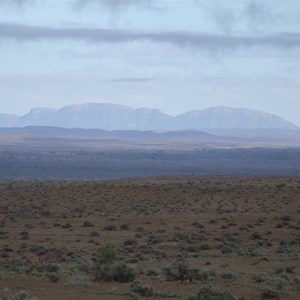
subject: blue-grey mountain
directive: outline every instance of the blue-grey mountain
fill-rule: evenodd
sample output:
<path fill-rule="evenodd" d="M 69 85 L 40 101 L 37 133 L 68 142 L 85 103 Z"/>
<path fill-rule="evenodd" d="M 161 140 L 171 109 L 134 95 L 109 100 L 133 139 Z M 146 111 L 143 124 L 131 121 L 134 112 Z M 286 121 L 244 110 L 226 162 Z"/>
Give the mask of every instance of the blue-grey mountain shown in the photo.
<path fill-rule="evenodd" d="M 296 125 L 278 116 L 258 111 L 240 108 L 217 107 L 201 110 L 192 111 L 176 116 L 172 116 L 157 109 L 140 108 L 136 109 L 126 106 L 111 104 L 90 103 L 86 104 L 67 106 L 60 109 L 44 108 L 34 108 L 27 114 L 23 116 L 0 114 L 0 127 L 50 126 L 69 128 L 92 128 L 110 130 L 168 131 L 218 129 L 299 129 Z"/>

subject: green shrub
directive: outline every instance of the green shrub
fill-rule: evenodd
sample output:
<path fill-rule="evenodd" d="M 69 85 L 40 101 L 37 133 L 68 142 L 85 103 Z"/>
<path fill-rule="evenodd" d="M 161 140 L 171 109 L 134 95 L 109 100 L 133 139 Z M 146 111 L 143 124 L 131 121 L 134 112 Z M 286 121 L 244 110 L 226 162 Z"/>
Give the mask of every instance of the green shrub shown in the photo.
<path fill-rule="evenodd" d="M 28 294 L 26 291 L 22 291 L 18 292 L 16 295 L 12 296 L 14 295 L 8 295 L 3 297 L 2 300 L 23 300 L 27 299 L 29 295 Z"/>
<path fill-rule="evenodd" d="M 58 272 L 49 272 L 48 271 L 47 276 L 52 282 L 58 282 L 61 277 L 61 274 Z"/>
<path fill-rule="evenodd" d="M 212 287 L 205 287 L 201 289 L 200 289 L 198 293 L 195 295 L 190 297 L 190 300 L 235 300 L 236 298 L 232 295 L 230 291 Z"/>
<path fill-rule="evenodd" d="M 130 267 L 125 264 L 120 264 L 114 265 L 116 258 L 116 250 L 111 244 L 106 244 L 101 246 L 95 256 L 95 260 L 94 275 L 96 280 L 112 281 L 127 282 L 131 282 L 135 279 L 137 275 L 134 269 Z"/>
<path fill-rule="evenodd" d="M 120 224 L 120 229 L 123 230 L 129 230 L 130 228 L 130 224 L 129 223 L 125 223 L 121 225 Z"/>
<path fill-rule="evenodd" d="M 97 253 L 96 253 L 94 258 L 95 262 L 94 271 L 94 275 L 96 280 L 101 280 L 108 281 L 113 280 L 113 276 L 111 266 L 115 261 L 116 257 L 116 251 L 114 247 L 112 245 L 108 244 L 104 244 L 99 248 Z"/>
<path fill-rule="evenodd" d="M 206 250 L 210 250 L 213 248 L 209 245 L 211 244 L 205 243 L 204 243 L 200 245 L 199 249 L 204 251 Z"/>
<path fill-rule="evenodd" d="M 252 278 L 255 282 L 260 283 L 265 282 L 268 278 L 266 274 L 264 273 L 258 272 L 260 273 L 254 273 L 252 276 Z"/>
<path fill-rule="evenodd" d="M 282 221 L 289 222 L 293 221 L 293 218 L 291 216 L 287 215 L 284 215 L 280 217 L 281 222 Z"/>
<path fill-rule="evenodd" d="M 249 229 L 247 225 L 241 225 L 239 228 L 240 231 L 247 231 L 248 233 Z"/>
<path fill-rule="evenodd" d="M 268 299 L 279 298 L 281 293 L 280 292 L 280 291 L 275 288 L 271 286 L 266 286 L 262 288 L 261 294 L 261 298 L 264 299 Z"/>
<path fill-rule="evenodd" d="M 168 281 L 169 280 L 176 280 L 185 281 L 189 279 L 189 273 L 190 271 L 187 262 L 184 260 L 179 260 L 163 269 L 163 271 Z"/>
<path fill-rule="evenodd" d="M 280 267 L 275 269 L 275 274 L 279 274 L 290 273 L 295 273 L 295 271 L 294 271 L 296 267 L 294 266 L 289 266 L 287 267 Z"/>
<path fill-rule="evenodd" d="M 108 244 L 105 244 L 101 246 L 96 254 L 95 258 L 96 260 L 96 264 L 97 266 L 104 265 L 110 265 L 115 261 L 116 257 L 116 251 L 114 247 L 112 245 Z"/>
<path fill-rule="evenodd" d="M 94 224 L 92 222 L 88 221 L 84 221 L 83 226 L 86 227 L 94 227 Z"/>
<path fill-rule="evenodd" d="M 30 239 L 30 236 L 28 231 L 22 231 L 21 233 L 20 231 L 20 236 L 22 240 L 26 240 Z"/>
<path fill-rule="evenodd" d="M 209 281 L 215 278 L 216 276 L 215 272 L 213 271 L 204 271 L 194 268 L 189 268 L 188 263 L 184 260 L 179 260 L 163 269 L 163 273 L 165 274 L 167 280 L 184 281 L 196 282 L 199 281 Z"/>
<path fill-rule="evenodd" d="M 110 267 L 106 265 L 96 265 L 95 269 L 94 270 L 94 279 L 96 280 L 111 281 L 113 280 L 113 276 Z"/>
<path fill-rule="evenodd" d="M 103 230 L 108 231 L 116 231 L 117 229 L 116 225 L 112 224 L 110 225 L 108 225 L 103 228 Z"/>
<path fill-rule="evenodd" d="M 89 237 L 99 237 L 99 233 L 96 231 L 92 231 L 91 233 L 90 231 Z"/>
<path fill-rule="evenodd" d="M 157 271 L 152 269 L 148 269 L 146 272 L 146 275 L 149 276 L 159 276 L 159 272 L 157 272 Z"/>
<path fill-rule="evenodd" d="M 133 238 L 129 238 L 125 240 L 124 240 L 123 244 L 126 246 L 136 246 L 138 243 L 137 239 Z"/>
<path fill-rule="evenodd" d="M 117 265 L 110 266 L 106 265 L 103 265 L 96 269 L 95 272 L 95 280 L 112 281 L 116 281 L 126 283 L 134 281 L 136 279 L 137 275 L 136 271 L 132 268 L 128 266 L 125 264 L 119 264 Z"/>
<path fill-rule="evenodd" d="M 123 264 L 121 265 L 117 265 L 114 269 L 113 274 L 114 272 L 114 276 L 113 276 L 115 281 L 126 283 L 131 282 L 135 280 L 137 276 L 136 271 L 132 268 L 126 265 L 127 264 Z"/>
<path fill-rule="evenodd" d="M 172 241 L 179 242 L 177 241 L 188 240 L 189 236 L 185 233 L 181 232 L 177 232 L 173 234 Z"/>
<path fill-rule="evenodd" d="M 285 293 L 287 288 L 290 283 L 290 280 L 287 274 L 281 274 L 270 278 L 265 281 L 261 291 L 261 296 L 263 299 L 267 299 L 278 298 Z"/>
<path fill-rule="evenodd" d="M 60 264 L 56 263 L 48 263 L 46 266 L 46 271 L 51 273 L 60 271 L 61 267 Z"/>
<path fill-rule="evenodd" d="M 193 222 L 192 226 L 193 226 L 199 229 L 203 229 L 206 227 L 204 225 L 199 222 Z"/>
<path fill-rule="evenodd" d="M 293 278 L 293 283 L 298 286 L 300 287 L 300 276 L 297 276 Z"/>
<path fill-rule="evenodd" d="M 131 286 L 132 290 L 132 292 L 141 296 L 145 297 L 149 297 L 154 296 L 154 291 L 153 287 L 147 284 L 142 284 L 138 282 L 134 282 Z"/>
<path fill-rule="evenodd" d="M 17 293 L 15 297 L 16 300 L 24 300 L 28 297 L 28 293 L 25 291 L 21 291 Z"/>
<path fill-rule="evenodd" d="M 236 277 L 233 273 L 229 272 L 223 272 L 225 273 L 221 273 L 220 276 L 222 279 L 229 280 L 235 280 L 236 278 Z"/>
<path fill-rule="evenodd" d="M 260 239 L 261 237 L 259 233 L 255 232 L 254 231 L 251 235 L 251 238 L 254 239 Z"/>

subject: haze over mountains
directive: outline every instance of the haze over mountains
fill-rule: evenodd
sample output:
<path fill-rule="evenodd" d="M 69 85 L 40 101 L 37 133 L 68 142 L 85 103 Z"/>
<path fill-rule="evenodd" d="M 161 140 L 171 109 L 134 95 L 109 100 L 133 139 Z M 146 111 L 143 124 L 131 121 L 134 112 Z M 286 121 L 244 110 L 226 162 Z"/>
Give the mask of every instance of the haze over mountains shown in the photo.
<path fill-rule="evenodd" d="M 171 116 L 157 109 L 140 108 L 134 109 L 126 106 L 111 104 L 89 103 L 86 104 L 67 106 L 60 109 L 42 108 L 34 108 L 27 114 L 23 116 L 11 115 L 4 113 L 0 114 L 0 127 L 50 126 L 69 128 L 95 128 L 109 130 L 168 131 L 195 130 L 212 129 L 295 129 L 299 129 L 296 125 L 278 116 L 258 111 L 240 108 L 217 107 L 201 110 L 192 111 L 176 116 Z"/>
<path fill-rule="evenodd" d="M 23 116 L 17 116 L 4 114 L 0 115 L 0 175 L 0 179 L 64 179 L 77 180 L 118 178 L 123 177 L 199 174 L 204 175 L 296 175 L 300 175 L 300 129 L 293 124 L 277 116 L 251 110 L 220 107 L 190 112 L 177 116 L 172 116 L 155 109 L 142 108 L 138 109 L 112 104 L 82 104 L 84 105 L 68 106 L 57 110 L 46 108 L 35 108 Z"/>

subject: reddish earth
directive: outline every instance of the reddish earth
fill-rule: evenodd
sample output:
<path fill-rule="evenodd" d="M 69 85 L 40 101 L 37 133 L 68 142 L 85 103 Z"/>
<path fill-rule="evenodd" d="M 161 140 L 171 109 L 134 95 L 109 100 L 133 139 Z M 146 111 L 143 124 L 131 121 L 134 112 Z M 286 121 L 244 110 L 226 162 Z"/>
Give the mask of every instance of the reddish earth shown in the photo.
<path fill-rule="evenodd" d="M 171 177 L 132 179 L 109 181 L 80 181 L 76 182 L 58 181 L 0 181 L 1 208 L 0 223 L 0 296 L 4 299 L 21 299 L 20 291 L 26 291 L 26 299 L 139 299 L 144 297 L 143 292 L 136 291 L 132 284 L 115 281 L 95 280 L 97 269 L 95 255 L 103 245 L 111 244 L 117 253 L 114 264 L 122 263 L 136 271 L 135 281 L 153 288 L 153 293 L 147 299 L 188 299 L 202 288 L 208 286 L 229 290 L 236 299 L 300 299 L 300 177 L 197 177 Z M 184 265 L 188 274 L 193 268 L 198 275 L 195 280 L 170 278 L 167 274 L 168 267 L 174 271 L 180 262 Z"/>

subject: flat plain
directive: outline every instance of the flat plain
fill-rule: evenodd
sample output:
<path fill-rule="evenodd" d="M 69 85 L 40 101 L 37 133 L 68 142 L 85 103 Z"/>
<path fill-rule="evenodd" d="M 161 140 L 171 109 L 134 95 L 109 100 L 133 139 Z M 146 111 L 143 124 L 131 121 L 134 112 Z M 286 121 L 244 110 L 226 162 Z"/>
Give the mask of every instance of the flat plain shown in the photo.
<path fill-rule="evenodd" d="M 164 177 L 95 181 L 41 181 L 1 180 L 0 185 L 1 204 L 0 227 L 0 296 L 4 299 L 183 299 L 300 299 L 300 177 L 194 176 Z"/>

